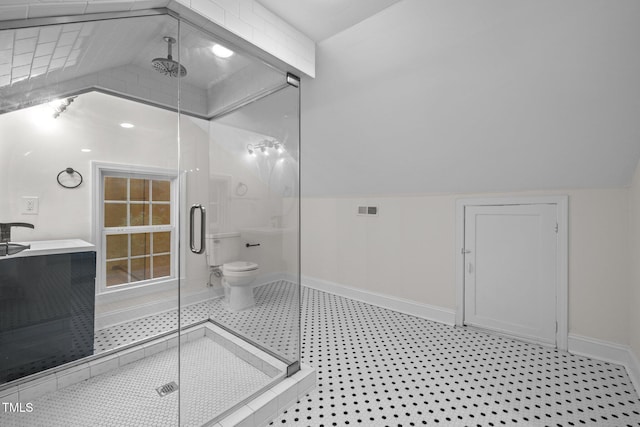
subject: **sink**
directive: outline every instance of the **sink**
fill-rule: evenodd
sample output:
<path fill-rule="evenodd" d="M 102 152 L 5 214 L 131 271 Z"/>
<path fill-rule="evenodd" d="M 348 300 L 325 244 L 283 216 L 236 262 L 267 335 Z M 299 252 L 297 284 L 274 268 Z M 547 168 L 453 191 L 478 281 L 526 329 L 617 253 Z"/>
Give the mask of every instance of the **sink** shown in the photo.
<path fill-rule="evenodd" d="M 21 245 L 31 245 L 30 249 L 27 249 L 14 255 L 0 257 L 0 262 L 4 259 L 11 259 L 21 257 L 35 256 L 55 254 L 66 253 L 73 253 L 80 252 L 95 251 L 95 245 L 92 244 L 80 239 L 64 239 L 62 240 L 52 240 L 23 242 L 10 242 L 13 243 L 17 243 Z"/>

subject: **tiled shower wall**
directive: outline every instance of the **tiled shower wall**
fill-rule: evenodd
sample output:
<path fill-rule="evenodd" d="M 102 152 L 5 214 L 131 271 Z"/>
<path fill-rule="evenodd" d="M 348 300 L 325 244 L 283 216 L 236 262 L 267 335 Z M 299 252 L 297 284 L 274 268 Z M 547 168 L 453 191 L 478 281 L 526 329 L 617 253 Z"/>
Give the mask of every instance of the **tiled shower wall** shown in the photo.
<path fill-rule="evenodd" d="M 3 0 L 0 9 L 0 20 L 22 19 L 61 15 L 74 15 L 91 13 L 128 11 L 162 7 L 177 8 L 185 6 L 208 19 L 312 77 L 315 77 L 315 43 L 310 39 L 254 0 L 112 0 L 108 1 L 100 0 L 79 1 L 75 0 Z"/>
<path fill-rule="evenodd" d="M 176 0 L 177 2 L 187 6 L 214 22 L 296 68 L 312 77 L 315 77 L 315 43 L 310 39 L 254 0 Z"/>

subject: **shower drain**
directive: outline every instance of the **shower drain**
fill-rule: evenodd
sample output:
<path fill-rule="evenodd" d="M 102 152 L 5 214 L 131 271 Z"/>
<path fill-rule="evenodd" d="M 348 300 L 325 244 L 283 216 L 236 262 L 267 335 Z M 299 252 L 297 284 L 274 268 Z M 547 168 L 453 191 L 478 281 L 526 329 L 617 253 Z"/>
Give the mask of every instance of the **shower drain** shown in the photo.
<path fill-rule="evenodd" d="M 178 390 L 178 386 L 176 382 L 172 381 L 173 382 L 168 383 L 157 388 L 156 389 L 156 390 L 160 396 L 161 397 L 163 397 L 177 390 Z"/>

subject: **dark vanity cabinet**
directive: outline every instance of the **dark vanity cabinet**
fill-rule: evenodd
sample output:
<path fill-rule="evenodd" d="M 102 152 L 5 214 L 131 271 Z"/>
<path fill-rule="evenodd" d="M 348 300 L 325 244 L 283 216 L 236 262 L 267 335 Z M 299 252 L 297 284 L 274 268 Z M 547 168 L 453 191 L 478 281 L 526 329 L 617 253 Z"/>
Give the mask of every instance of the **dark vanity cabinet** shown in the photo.
<path fill-rule="evenodd" d="M 94 251 L 63 253 L 13 258 L 6 257 L 0 260 L 0 384 L 93 354 L 95 297 L 96 255 Z"/>

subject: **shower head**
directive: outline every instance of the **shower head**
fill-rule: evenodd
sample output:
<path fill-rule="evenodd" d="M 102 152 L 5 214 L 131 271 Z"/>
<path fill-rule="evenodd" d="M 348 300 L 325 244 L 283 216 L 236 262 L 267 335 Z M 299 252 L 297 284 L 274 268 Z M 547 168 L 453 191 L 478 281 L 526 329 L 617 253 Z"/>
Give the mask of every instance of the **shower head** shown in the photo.
<path fill-rule="evenodd" d="M 187 73 L 185 67 L 181 65 L 176 61 L 172 57 L 172 45 L 177 41 L 173 38 L 168 36 L 164 38 L 168 45 L 168 53 L 167 58 L 156 58 L 152 60 L 152 64 L 154 68 L 159 72 L 165 75 L 172 77 L 184 77 Z"/>

